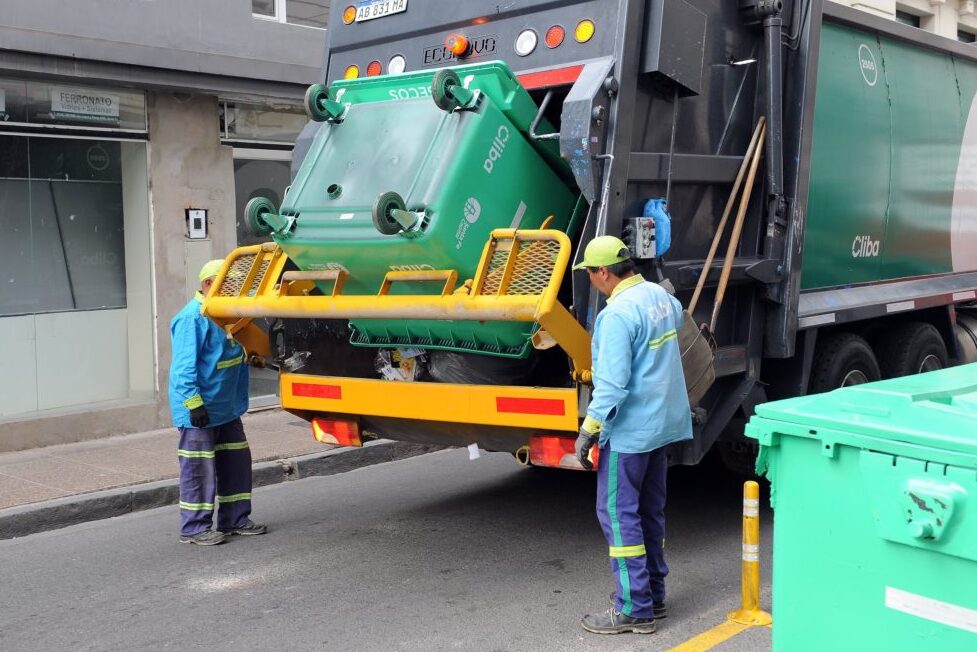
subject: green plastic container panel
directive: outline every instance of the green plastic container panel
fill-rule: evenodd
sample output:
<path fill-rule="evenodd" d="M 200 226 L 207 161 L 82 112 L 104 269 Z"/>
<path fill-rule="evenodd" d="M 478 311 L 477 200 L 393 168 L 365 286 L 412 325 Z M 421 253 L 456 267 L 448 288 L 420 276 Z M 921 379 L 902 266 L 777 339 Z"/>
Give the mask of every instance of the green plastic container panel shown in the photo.
<path fill-rule="evenodd" d="M 977 149 L 977 115 L 974 101 L 977 88 L 977 64 L 970 60 L 838 24 L 824 23 L 821 39 L 815 106 L 810 187 L 802 269 L 803 290 L 977 269 L 977 257 L 968 241 L 975 227 L 969 189 L 977 173 L 971 162 Z"/>
<path fill-rule="evenodd" d="M 281 212 L 298 215 L 296 227 L 290 237 L 275 239 L 302 270 L 347 269 L 350 275 L 343 292 L 347 294 L 376 294 L 388 270 L 456 269 L 461 280 L 472 277 L 491 230 L 504 227 L 538 228 L 547 216 L 555 216 L 551 228 L 566 230 L 578 195 L 566 182 L 564 172 L 524 135 L 535 114 L 535 105 L 503 63 L 453 68 L 471 89 L 486 89 L 479 110 L 447 113 L 438 108 L 429 94 L 434 71 L 337 83 L 330 93 L 350 106 L 341 124 L 324 124 L 283 202 Z M 488 323 L 417 320 L 361 320 L 351 320 L 352 343 L 364 346 L 420 346 L 519 357 L 527 353 L 534 324 L 501 322 Z M 383 235 L 373 225 L 371 208 L 379 195 L 390 190 L 400 194 L 409 210 L 424 211 L 427 224 L 420 233 Z M 443 283 L 396 283 L 390 294 L 438 294 Z M 322 283 L 320 290 L 331 292 L 331 283 Z"/>
<path fill-rule="evenodd" d="M 771 501 L 774 507 L 773 582 L 773 652 L 874 651 L 896 652 L 909 651 L 971 652 L 977 649 L 977 365 L 966 366 L 761 405 L 747 427 L 747 434 L 762 444 L 758 464 L 771 481 Z"/>

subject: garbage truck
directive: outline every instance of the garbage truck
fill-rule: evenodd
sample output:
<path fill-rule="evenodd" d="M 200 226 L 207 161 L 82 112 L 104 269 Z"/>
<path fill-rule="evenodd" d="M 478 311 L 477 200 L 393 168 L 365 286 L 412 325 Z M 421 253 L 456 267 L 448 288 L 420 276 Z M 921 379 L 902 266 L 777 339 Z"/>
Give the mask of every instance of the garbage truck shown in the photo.
<path fill-rule="evenodd" d="M 694 343 L 708 342 L 708 365 L 689 381 L 696 435 L 669 450 L 670 463 L 695 464 L 715 445 L 732 466 L 752 464 L 753 453 L 742 434 L 744 420 L 764 401 L 931 370 L 977 357 L 977 49 L 914 28 L 822 0 L 519 0 L 502 4 L 462 0 L 362 0 L 332 3 L 322 81 L 308 89 L 305 101 L 310 120 L 294 149 L 293 178 L 280 206 L 256 196 L 242 218 L 269 241 L 231 251 L 202 310 L 244 346 L 253 362 L 279 368 L 281 407 L 309 421 L 317 440 L 345 445 L 381 438 L 512 452 L 521 463 L 577 469 L 572 446 L 592 389 L 590 333 L 603 299 L 572 266 L 591 237 L 608 234 L 624 237 L 643 276 L 671 290 L 687 307 Z"/>

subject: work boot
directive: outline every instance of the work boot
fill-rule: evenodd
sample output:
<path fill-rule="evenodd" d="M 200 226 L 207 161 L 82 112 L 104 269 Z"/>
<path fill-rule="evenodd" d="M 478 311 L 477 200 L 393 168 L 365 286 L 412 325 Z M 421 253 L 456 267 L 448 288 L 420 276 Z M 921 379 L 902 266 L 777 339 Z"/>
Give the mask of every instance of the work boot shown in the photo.
<path fill-rule="evenodd" d="M 207 529 L 192 535 L 181 535 L 179 540 L 181 543 L 194 544 L 204 546 L 218 545 L 224 542 L 226 538 L 225 534 L 219 531 Z"/>
<path fill-rule="evenodd" d="M 667 608 L 664 602 L 653 602 L 653 617 L 657 620 L 663 619 L 667 617 Z M 616 605 L 616 593 L 612 592 L 609 597 L 610 603 L 612 607 Z"/>
<path fill-rule="evenodd" d="M 267 526 L 261 524 L 257 524 L 249 519 L 242 525 L 235 528 L 226 528 L 221 530 L 221 532 L 227 535 L 241 535 L 245 536 L 260 535 L 267 532 Z"/>
<path fill-rule="evenodd" d="M 635 618 L 611 608 L 601 615 L 586 615 L 581 622 L 582 627 L 589 632 L 600 634 L 618 634 L 630 632 L 640 634 L 651 634 L 656 631 L 655 618 Z"/>

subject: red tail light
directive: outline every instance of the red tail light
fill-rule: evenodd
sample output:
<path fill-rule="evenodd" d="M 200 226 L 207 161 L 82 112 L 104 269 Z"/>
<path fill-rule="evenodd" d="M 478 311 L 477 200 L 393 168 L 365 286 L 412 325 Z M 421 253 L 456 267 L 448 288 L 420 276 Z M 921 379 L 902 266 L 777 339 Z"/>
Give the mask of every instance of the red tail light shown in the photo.
<path fill-rule="evenodd" d="M 575 437 L 551 435 L 534 435 L 530 437 L 529 450 L 530 461 L 533 465 L 568 469 L 573 470 L 584 470 L 575 457 Z M 599 453 L 596 446 L 591 449 L 590 458 L 596 470 L 598 463 Z"/>
<path fill-rule="evenodd" d="M 312 419 L 312 432 L 315 439 L 320 443 L 335 444 L 341 446 L 362 446 L 359 427 L 356 421 L 328 419 L 317 417 Z"/>

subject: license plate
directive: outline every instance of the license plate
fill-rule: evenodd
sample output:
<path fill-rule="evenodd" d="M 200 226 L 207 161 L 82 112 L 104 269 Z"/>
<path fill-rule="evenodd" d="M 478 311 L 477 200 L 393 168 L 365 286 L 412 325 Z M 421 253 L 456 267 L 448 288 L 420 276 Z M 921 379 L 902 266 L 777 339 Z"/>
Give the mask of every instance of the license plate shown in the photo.
<path fill-rule="evenodd" d="M 407 0 L 365 0 L 358 5 L 355 21 L 360 22 L 381 18 L 390 15 L 405 12 L 407 9 Z"/>

